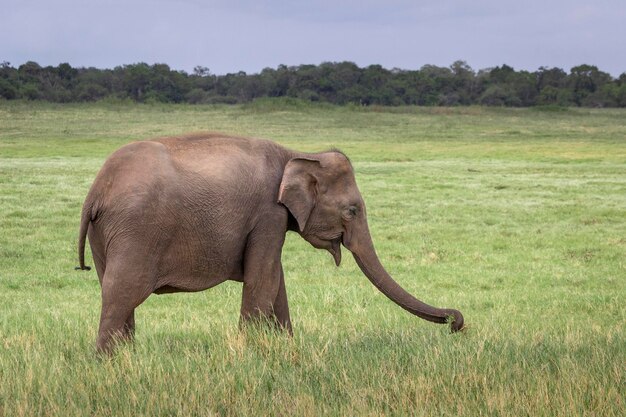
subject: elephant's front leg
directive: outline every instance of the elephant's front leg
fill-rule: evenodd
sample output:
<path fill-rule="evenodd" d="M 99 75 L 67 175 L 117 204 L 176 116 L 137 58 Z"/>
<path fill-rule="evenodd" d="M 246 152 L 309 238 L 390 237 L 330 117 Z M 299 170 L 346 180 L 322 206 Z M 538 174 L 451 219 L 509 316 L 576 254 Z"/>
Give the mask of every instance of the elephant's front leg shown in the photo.
<path fill-rule="evenodd" d="M 278 326 L 291 332 L 291 326 L 281 261 L 282 246 L 285 238 L 284 233 L 271 233 L 268 229 L 276 223 L 272 223 L 267 228 L 257 227 L 251 234 L 248 240 L 244 262 L 244 269 L 243 290 L 240 323 L 241 327 L 248 322 L 260 319 L 274 321 Z"/>
<path fill-rule="evenodd" d="M 279 328 L 286 330 L 291 336 L 293 333 L 290 317 L 287 296 L 285 284 L 284 273 L 281 265 L 279 289 L 273 308 L 273 313 L 276 324 Z"/>

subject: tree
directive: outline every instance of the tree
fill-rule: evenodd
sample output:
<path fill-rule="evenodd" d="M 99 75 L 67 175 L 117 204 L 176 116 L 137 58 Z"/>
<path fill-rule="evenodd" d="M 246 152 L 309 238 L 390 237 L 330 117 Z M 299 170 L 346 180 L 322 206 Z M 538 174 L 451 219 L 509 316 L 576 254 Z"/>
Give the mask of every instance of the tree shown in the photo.
<path fill-rule="evenodd" d="M 608 74 L 601 71 L 595 66 L 584 64 L 571 68 L 570 74 L 570 87 L 573 89 L 574 101 L 576 105 L 580 106 L 585 104 L 585 99 L 589 96 L 602 88 L 602 86 L 611 81 L 611 76 Z M 596 100 L 591 101 L 596 102 Z"/>
<path fill-rule="evenodd" d="M 558 89 L 561 88 L 565 88 L 567 85 L 567 76 L 566 72 L 559 68 L 548 68 L 541 66 L 536 73 L 537 84 L 537 88 L 540 92 L 544 87 L 550 86 Z"/>
<path fill-rule="evenodd" d="M 521 101 L 515 94 L 510 87 L 504 86 L 499 83 L 490 86 L 482 93 L 479 99 L 479 103 L 488 106 L 517 106 L 521 105 Z"/>
<path fill-rule="evenodd" d="M 143 101 L 145 95 L 149 89 L 150 81 L 150 67 L 145 63 L 139 63 L 118 68 L 118 72 L 122 72 L 125 88 L 125 90 L 129 97 L 136 101 Z"/>
<path fill-rule="evenodd" d="M 378 64 L 361 68 L 352 62 L 324 62 L 319 65 L 279 66 L 275 69 L 266 68 L 257 74 L 247 74 L 243 71 L 219 76 L 211 73 L 208 67 L 196 66 L 191 74 L 171 69 L 167 64 L 153 64 L 139 63 L 107 69 L 87 68 L 74 68 L 68 63 L 43 67 L 31 60 L 15 68 L 7 61 L 0 63 L 0 99 L 36 99 L 59 102 L 99 100 L 108 96 L 131 99 L 138 102 L 240 103 L 263 97 L 295 97 L 305 100 L 343 104 L 347 103 L 393 105 L 459 105 L 480 104 L 502 106 L 531 106 L 537 104 L 571 105 L 601 107 L 612 106 L 626 106 L 626 72 L 615 79 L 591 65 L 580 65 L 572 68 L 569 75 L 559 68 L 540 67 L 536 72 L 518 71 L 507 65 L 475 71 L 465 61 L 457 60 L 448 67 L 425 65 L 418 70 L 387 69 Z"/>
<path fill-rule="evenodd" d="M 19 93 L 17 89 L 10 81 L 5 78 L 0 78 L 0 98 L 7 99 L 14 99 L 18 97 Z"/>
<path fill-rule="evenodd" d="M 193 75 L 197 77 L 207 77 L 211 75 L 210 72 L 209 68 L 204 66 L 195 66 L 193 70 Z"/>
<path fill-rule="evenodd" d="M 5 62 L 0 63 L 0 98 L 9 99 L 9 100 L 14 99 L 19 97 L 19 86 L 18 73 L 16 69 L 12 67 L 8 61 L 3 61 Z"/>
<path fill-rule="evenodd" d="M 450 94 L 447 95 L 449 103 L 446 105 L 457 104 L 468 105 L 475 101 L 476 89 L 476 75 L 474 71 L 465 61 L 457 60 L 450 66 L 453 76 L 453 89 L 456 96 L 456 100 L 450 100 Z"/>

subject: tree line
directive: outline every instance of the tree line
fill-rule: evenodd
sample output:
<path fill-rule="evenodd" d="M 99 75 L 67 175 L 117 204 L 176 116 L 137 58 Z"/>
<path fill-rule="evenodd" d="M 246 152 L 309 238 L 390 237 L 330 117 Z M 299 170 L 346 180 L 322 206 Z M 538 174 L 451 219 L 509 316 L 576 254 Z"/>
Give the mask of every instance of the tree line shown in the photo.
<path fill-rule="evenodd" d="M 199 104 L 226 103 L 231 104 L 248 102 L 261 97 L 289 97 L 335 104 L 453 106 L 458 105 L 521 106 L 549 105 L 599 107 L 626 107 L 626 71 L 616 78 L 592 65 L 573 66 L 568 73 L 559 68 L 540 67 L 536 72 L 518 71 L 507 65 L 475 71 L 464 61 L 457 61 L 448 67 L 425 65 L 418 70 L 386 69 L 378 64 L 362 68 L 351 62 L 326 62 L 319 65 L 279 66 L 275 68 L 265 68 L 260 73 L 248 74 L 242 71 L 223 75 L 213 75 L 207 67 L 197 66 L 192 73 L 171 69 L 168 65 L 139 63 L 119 66 L 112 69 L 76 68 L 67 63 L 43 67 L 31 61 L 14 68 L 9 62 L 0 63 L 0 97 L 9 100 L 20 99 L 56 102 L 88 102 L 111 98 L 141 102 L 158 102 Z"/>

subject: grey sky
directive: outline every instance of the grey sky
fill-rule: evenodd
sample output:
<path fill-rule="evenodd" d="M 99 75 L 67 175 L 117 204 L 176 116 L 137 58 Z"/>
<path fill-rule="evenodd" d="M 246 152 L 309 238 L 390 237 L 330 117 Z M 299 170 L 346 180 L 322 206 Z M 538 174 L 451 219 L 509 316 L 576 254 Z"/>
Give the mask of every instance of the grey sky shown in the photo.
<path fill-rule="evenodd" d="M 557 66 L 568 71 L 573 66 L 584 63 L 595 65 L 614 76 L 626 71 L 626 0 L 465 0 L 414 1 L 404 0 L 312 0 L 306 1 L 250 0 L 0 0 L 0 61 L 9 61 L 15 66 L 31 60 L 47 66 L 67 62 L 74 66 L 91 66 L 106 68 L 138 62 L 167 63 L 173 68 L 191 71 L 195 65 L 208 66 L 213 73 L 221 74 L 242 70 L 250 73 L 280 65 L 318 64 L 324 61 L 352 61 L 361 66 L 380 64 L 387 68 L 417 69 L 426 64 L 447 66 L 458 59 L 466 60 L 475 70 L 507 63 L 517 69 L 535 70 L 540 66 Z"/>

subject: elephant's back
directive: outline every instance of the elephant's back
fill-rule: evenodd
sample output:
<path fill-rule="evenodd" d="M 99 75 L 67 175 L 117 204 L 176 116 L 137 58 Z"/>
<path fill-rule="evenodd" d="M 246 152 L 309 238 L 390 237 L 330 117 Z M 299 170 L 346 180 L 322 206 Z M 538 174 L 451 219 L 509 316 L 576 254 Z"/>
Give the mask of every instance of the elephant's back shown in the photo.
<path fill-rule="evenodd" d="M 161 144 L 150 141 L 141 141 L 128 144 L 113 153 L 105 162 L 93 183 L 90 193 L 93 199 L 100 199 L 100 205 L 104 205 L 109 201 L 114 201 L 144 195 L 149 189 L 163 189 L 168 180 L 176 172 L 169 151 Z"/>
<path fill-rule="evenodd" d="M 235 136 L 209 132 L 205 133 L 200 132 L 186 135 L 156 139 L 152 142 L 163 145 L 170 156 L 174 164 L 182 171 L 198 174 L 208 180 L 232 180 L 240 183 L 243 175 L 252 178 L 262 178 L 266 175 L 267 161 L 279 159 L 286 150 L 280 146 L 268 140 Z"/>

